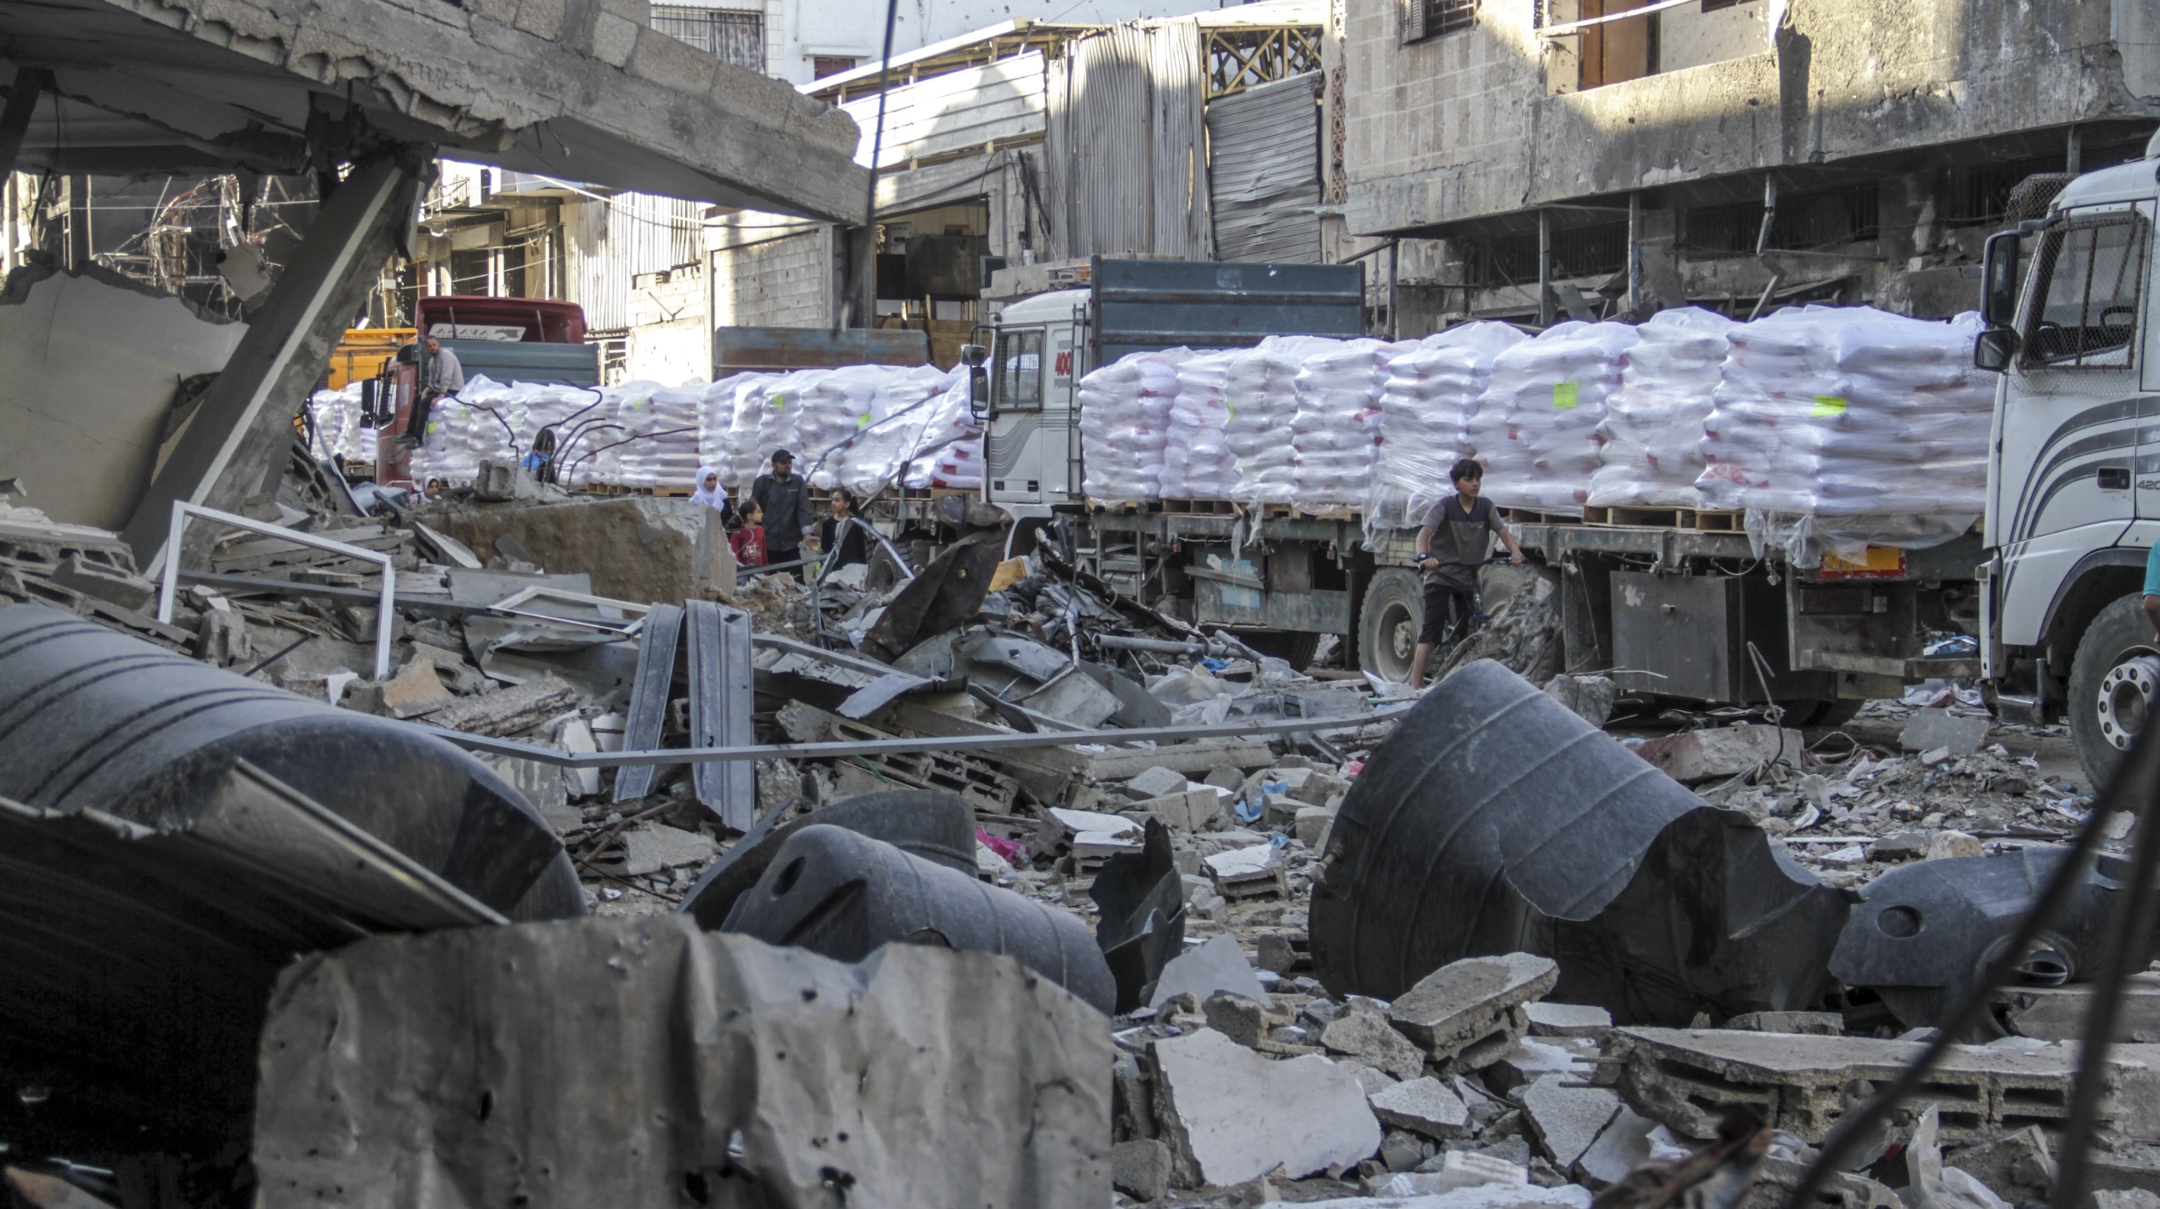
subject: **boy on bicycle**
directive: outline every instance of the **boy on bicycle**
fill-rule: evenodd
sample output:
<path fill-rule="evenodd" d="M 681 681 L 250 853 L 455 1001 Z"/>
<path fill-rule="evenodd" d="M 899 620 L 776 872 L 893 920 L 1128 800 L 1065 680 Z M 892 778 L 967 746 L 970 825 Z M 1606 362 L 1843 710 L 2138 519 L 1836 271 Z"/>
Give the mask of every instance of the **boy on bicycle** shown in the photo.
<path fill-rule="evenodd" d="M 1478 569 L 1490 555 L 1492 535 L 1498 535 L 1508 549 L 1514 566 L 1526 561 L 1518 541 L 1504 526 L 1492 501 L 1481 496 L 1482 465 L 1466 457 L 1455 464 L 1450 473 L 1456 494 L 1433 505 L 1416 539 L 1417 564 L 1424 574 L 1422 627 L 1411 670 L 1410 685 L 1413 690 L 1422 689 L 1428 662 L 1436 644 L 1452 644 L 1466 635 L 1475 612 Z"/>

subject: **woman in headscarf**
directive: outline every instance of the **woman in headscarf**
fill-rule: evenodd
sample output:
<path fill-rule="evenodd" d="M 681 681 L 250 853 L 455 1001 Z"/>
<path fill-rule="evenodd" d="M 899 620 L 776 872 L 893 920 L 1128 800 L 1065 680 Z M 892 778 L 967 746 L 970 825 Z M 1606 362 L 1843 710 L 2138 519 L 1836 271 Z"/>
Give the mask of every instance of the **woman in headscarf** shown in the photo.
<path fill-rule="evenodd" d="M 702 466 L 699 470 L 695 489 L 689 499 L 694 503 L 701 503 L 727 516 L 729 497 L 726 488 L 721 485 L 718 470 L 710 466 Z"/>

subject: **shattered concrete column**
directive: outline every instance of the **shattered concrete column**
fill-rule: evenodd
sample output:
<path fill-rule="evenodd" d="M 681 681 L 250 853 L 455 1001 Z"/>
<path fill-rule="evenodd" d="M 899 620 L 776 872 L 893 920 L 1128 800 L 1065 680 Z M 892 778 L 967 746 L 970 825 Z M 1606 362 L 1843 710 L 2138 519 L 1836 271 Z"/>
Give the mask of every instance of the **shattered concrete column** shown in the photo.
<path fill-rule="evenodd" d="M 305 399 L 385 258 L 397 247 L 413 209 L 422 170 L 433 150 L 415 146 L 356 166 L 326 201 L 293 262 L 287 265 L 232 356 L 176 438 L 122 534 L 143 567 L 156 565 L 167 537 L 173 501 L 182 500 L 232 512 L 244 512 L 250 500 L 275 487 L 292 443 L 291 412 Z M 208 527 L 192 532 L 188 544 L 208 543 L 215 535 Z"/>

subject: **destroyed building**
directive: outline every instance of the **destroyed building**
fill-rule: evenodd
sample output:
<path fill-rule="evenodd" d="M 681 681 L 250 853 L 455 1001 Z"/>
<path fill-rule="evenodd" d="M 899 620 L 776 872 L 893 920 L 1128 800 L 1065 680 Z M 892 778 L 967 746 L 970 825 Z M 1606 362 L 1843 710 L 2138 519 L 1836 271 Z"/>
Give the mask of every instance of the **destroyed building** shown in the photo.
<path fill-rule="evenodd" d="M 1941 318 L 1976 306 L 1979 242 L 2003 224 L 2013 187 L 2031 175 L 2074 173 L 2138 158 L 2160 101 L 2160 66 L 2150 5 L 2068 0 L 2015 9 L 1961 0 L 1888 7 L 1834 0 L 1603 4 L 1501 0 L 1349 0 L 1341 61 L 1344 117 L 1334 182 L 1350 231 L 1401 242 L 1395 284 L 1408 331 L 1423 331 L 1435 318 L 1608 316 L 1697 303 L 1735 314 L 1800 301 L 1868 302 L 1903 313 Z"/>

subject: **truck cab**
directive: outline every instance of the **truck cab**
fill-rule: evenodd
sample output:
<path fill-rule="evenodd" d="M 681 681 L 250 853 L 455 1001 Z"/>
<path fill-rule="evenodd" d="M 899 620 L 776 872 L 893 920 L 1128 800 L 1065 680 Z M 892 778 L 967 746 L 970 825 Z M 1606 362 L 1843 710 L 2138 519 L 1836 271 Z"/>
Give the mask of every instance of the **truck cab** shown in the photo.
<path fill-rule="evenodd" d="M 994 322 L 988 347 L 989 393 L 985 438 L 985 498 L 1020 518 L 1046 516 L 1057 506 L 1081 504 L 1081 449 L 1076 384 L 1095 365 L 1083 362 L 1088 350 L 1084 335 L 1089 325 L 1091 297 L 1088 289 L 1069 289 L 1042 294 L 1009 304 Z"/>
<path fill-rule="evenodd" d="M 2000 371 L 1985 523 L 1983 664 L 2004 717 L 2035 722 L 2065 716 L 2089 777 L 2104 783 L 2139 732 L 2160 680 L 2160 647 L 2140 600 L 2148 554 L 2160 528 L 2160 366 L 2153 354 L 2160 332 L 2153 224 L 2160 201 L 2160 134 L 2143 160 L 2070 178 L 2036 178 L 2020 188 L 2061 188 L 2042 213 L 1989 240 L 1983 278 L 1983 314 L 1990 325 L 1975 349 L 1979 366 Z"/>

